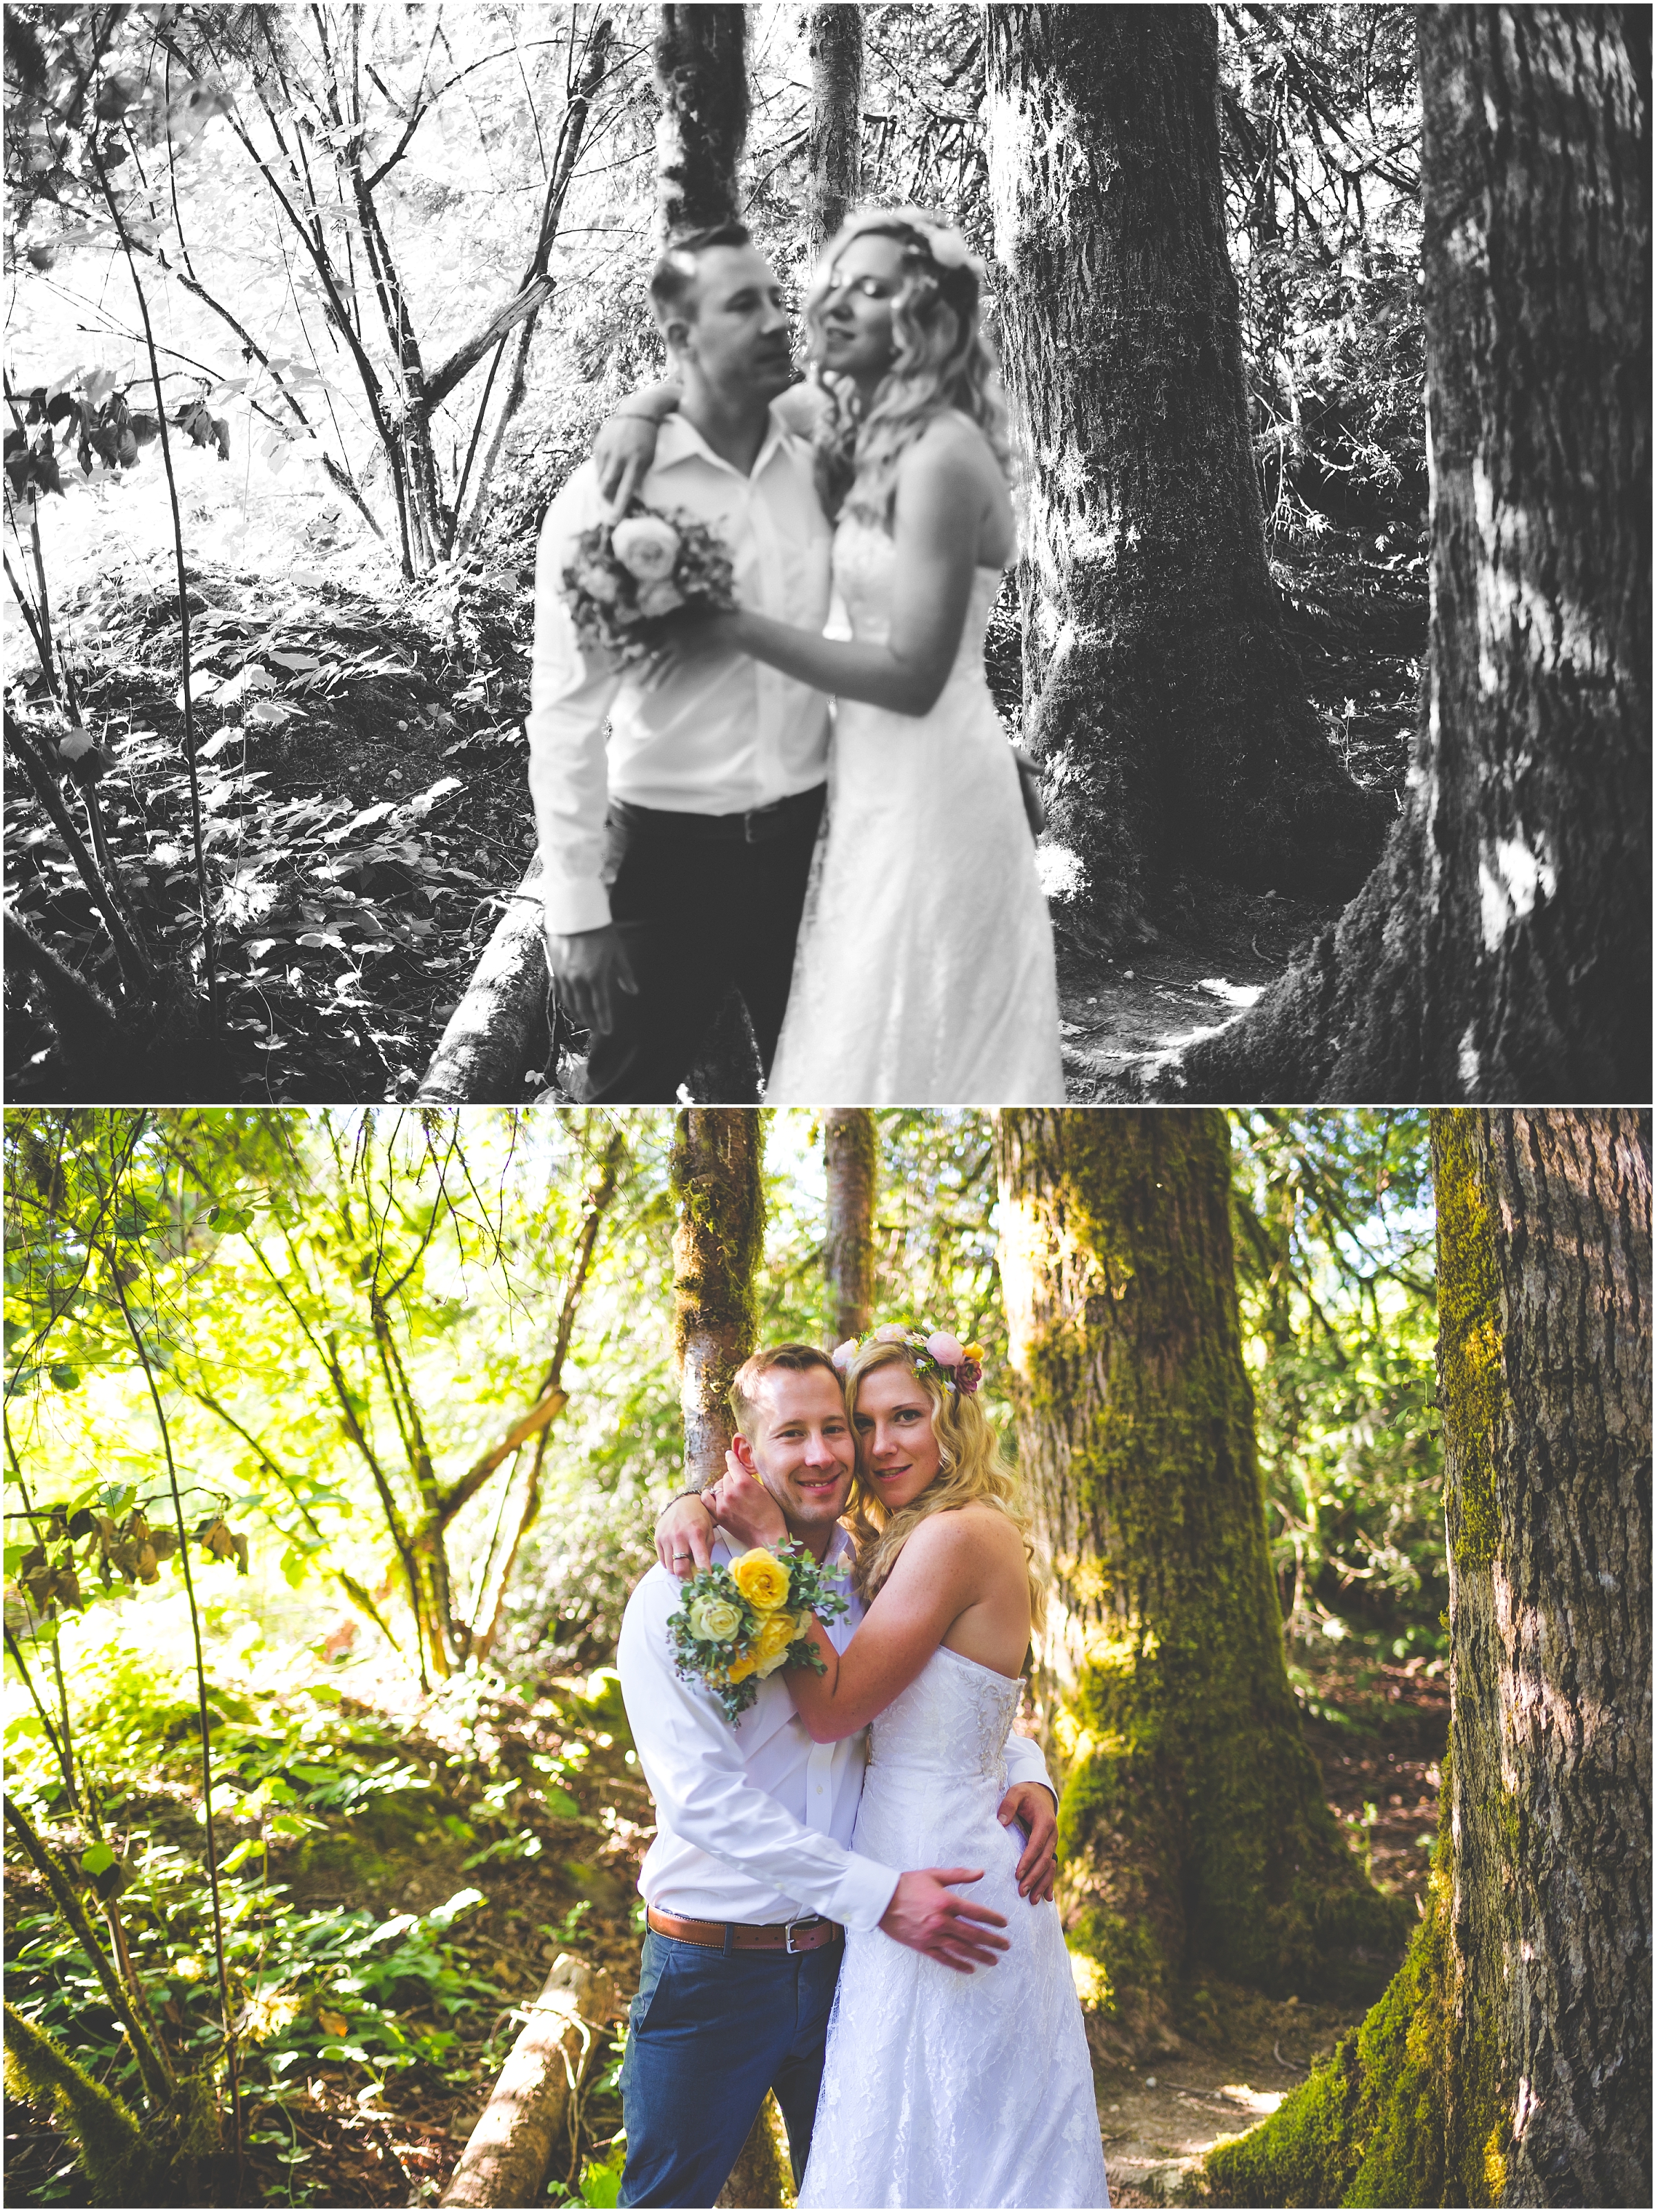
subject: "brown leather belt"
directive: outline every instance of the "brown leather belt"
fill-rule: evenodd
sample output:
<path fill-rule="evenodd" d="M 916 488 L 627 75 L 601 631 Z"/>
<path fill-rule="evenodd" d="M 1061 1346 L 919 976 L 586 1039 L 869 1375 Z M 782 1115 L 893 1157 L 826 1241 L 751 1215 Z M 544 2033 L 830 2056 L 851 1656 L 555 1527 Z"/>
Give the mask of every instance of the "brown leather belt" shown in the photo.
<path fill-rule="evenodd" d="M 840 1939 L 845 1931 L 840 1924 L 816 1915 L 807 1915 L 786 1923 L 765 1924 L 729 1923 L 676 1917 L 650 1907 L 646 1914 L 649 1927 L 675 1940 L 721 1950 L 726 1948 L 727 1934 L 731 1949 L 781 1951 L 792 1955 L 815 1951 Z"/>

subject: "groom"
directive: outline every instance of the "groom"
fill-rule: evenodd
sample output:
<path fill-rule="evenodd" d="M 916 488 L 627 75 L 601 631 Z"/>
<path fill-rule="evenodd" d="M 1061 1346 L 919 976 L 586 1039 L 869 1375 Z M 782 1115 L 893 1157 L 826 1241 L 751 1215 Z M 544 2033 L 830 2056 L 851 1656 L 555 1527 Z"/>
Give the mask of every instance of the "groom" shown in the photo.
<path fill-rule="evenodd" d="M 850 1850 L 865 1758 L 862 1735 L 816 1746 L 798 1718 L 779 1674 L 761 1684 L 755 1705 L 732 1726 L 708 1693 L 675 1674 L 666 1627 L 682 1590 L 660 1565 L 646 1573 L 628 1602 L 618 1647 L 622 1693 L 640 1759 L 655 1800 L 658 1829 L 640 1872 L 648 1923 L 622 2075 L 628 2149 L 619 2200 L 623 2205 L 707 2206 L 723 2186 L 768 2090 L 774 2088 L 786 2124 L 796 2185 L 804 2169 L 846 1927 L 884 1934 L 961 1972 L 995 1963 L 1003 1916 L 954 1894 L 982 1869 L 890 1869 Z M 848 1568 L 851 1542 L 837 1522 L 848 1498 L 855 1454 L 840 1378 L 825 1353 L 792 1343 L 755 1354 L 738 1371 L 731 1391 L 741 1451 L 783 1511 L 791 1533 L 830 1570 Z M 1030 1836 L 1018 1868 L 1021 1891 L 1034 1902 L 1051 1891 L 1056 1806 L 1035 1747 L 1015 1735 L 1005 1748 L 1014 1782 L 1000 1808 L 1002 1820 L 1020 1820 Z M 850 1610 L 825 1630 L 842 1650 L 863 1610 L 846 1582 Z"/>
<path fill-rule="evenodd" d="M 705 1031 L 733 983 L 743 992 L 767 1073 L 791 986 L 794 947 L 826 786 L 829 707 L 824 696 L 742 655 L 687 648 L 653 686 L 583 653 L 560 587 L 579 536 L 610 514 L 589 458 L 550 504 L 539 541 L 528 738 L 540 847 L 549 957 L 565 1011 L 592 1033 L 587 1094 L 591 1102 L 674 1103 Z M 713 527 L 731 552 L 740 602 L 787 623 L 821 630 L 828 611 L 831 533 L 814 488 L 810 450 L 772 418 L 771 404 L 792 382 L 791 323 L 774 275 L 739 223 L 686 235 L 658 262 L 649 291 L 683 399 L 665 425 L 639 495 L 652 510 L 683 509 Z"/>

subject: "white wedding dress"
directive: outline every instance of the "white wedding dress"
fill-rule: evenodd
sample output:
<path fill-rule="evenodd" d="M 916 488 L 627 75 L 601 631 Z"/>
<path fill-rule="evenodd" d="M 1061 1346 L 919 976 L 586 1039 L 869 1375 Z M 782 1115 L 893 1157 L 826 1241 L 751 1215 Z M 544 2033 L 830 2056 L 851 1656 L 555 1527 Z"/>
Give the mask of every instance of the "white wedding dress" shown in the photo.
<path fill-rule="evenodd" d="M 836 706 L 827 823 L 805 914 L 785 1021 L 767 1093 L 768 1102 L 820 1105 L 883 1103 L 1062 1103 L 1064 1097 L 1052 936 L 1012 755 L 985 680 L 982 643 L 1001 572 L 978 568 L 955 665 L 931 712 L 919 718 L 845 701 Z M 859 520 L 841 520 L 833 545 L 835 581 L 858 641 L 885 641 L 895 550 L 884 531 Z"/>
<path fill-rule="evenodd" d="M 879 1933 L 850 1933 L 828 2035 L 825 2067 L 800 2207 L 1105 2207 L 1109 2203 L 1089 2050 L 1056 1905 L 1032 1906 L 1017 1893 L 1018 1830 L 999 1826 L 995 1814 L 1005 1790 L 1004 1746 L 1022 1685 L 941 1647 L 913 1684 L 876 1721 L 852 1848 L 894 1869 L 982 1865 L 985 1878 L 960 1894 L 1004 1913 L 1010 1948 L 993 1966 L 961 1975 Z"/>

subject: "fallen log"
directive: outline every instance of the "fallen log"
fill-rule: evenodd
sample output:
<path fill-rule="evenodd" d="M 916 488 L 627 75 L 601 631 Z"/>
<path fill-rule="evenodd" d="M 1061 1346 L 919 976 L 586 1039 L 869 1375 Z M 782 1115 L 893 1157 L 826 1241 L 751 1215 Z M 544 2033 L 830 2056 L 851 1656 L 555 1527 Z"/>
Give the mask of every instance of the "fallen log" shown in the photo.
<path fill-rule="evenodd" d="M 516 1103 L 523 1100 L 525 1071 L 543 1065 L 550 1050 L 550 987 L 542 933 L 541 859 L 537 853 L 507 905 L 461 1001 L 451 1018 L 416 1096 L 421 1103 Z"/>
<path fill-rule="evenodd" d="M 578 2121 L 580 2085 L 601 2050 L 601 2031 L 619 2010 L 610 1978 L 577 1957 L 559 1955 L 464 2150 L 440 2203 L 444 2206 L 476 2207 L 532 2206 L 542 2203 L 549 2167 L 559 2154 L 572 2166 Z"/>

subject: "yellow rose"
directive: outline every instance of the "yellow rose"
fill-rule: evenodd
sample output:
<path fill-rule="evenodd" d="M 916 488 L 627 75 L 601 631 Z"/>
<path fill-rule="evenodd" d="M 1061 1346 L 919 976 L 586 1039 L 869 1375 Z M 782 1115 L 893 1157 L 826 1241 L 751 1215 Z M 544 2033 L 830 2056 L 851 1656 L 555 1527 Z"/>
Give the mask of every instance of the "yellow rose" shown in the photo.
<path fill-rule="evenodd" d="M 766 1549 L 755 1548 L 747 1553 L 731 1567 L 731 1576 L 746 1602 L 758 1613 L 770 1613 L 785 1603 L 789 1593 L 790 1577 L 786 1567 Z"/>
<path fill-rule="evenodd" d="M 728 1642 L 740 1632 L 743 1620 L 741 1609 L 731 1601 L 710 1594 L 697 1600 L 690 1607 L 688 1618 L 692 1633 L 699 1638 L 717 1643 Z"/>
<path fill-rule="evenodd" d="M 789 1645 L 802 1633 L 800 1619 L 792 1613 L 778 1612 L 771 1614 L 762 1624 L 753 1648 L 753 1657 L 761 1680 L 773 1673 L 784 1662 Z"/>
<path fill-rule="evenodd" d="M 984 1363 L 985 1353 L 982 1347 L 974 1342 L 964 1346 L 964 1358 L 980 1365 Z"/>
<path fill-rule="evenodd" d="M 732 1684 L 741 1681 L 756 1671 L 757 1661 L 754 1655 L 750 1653 L 732 1657 L 725 1670 L 725 1680 Z"/>

